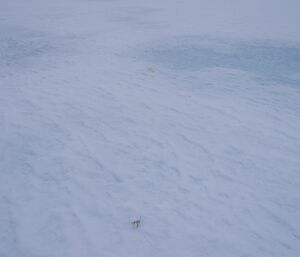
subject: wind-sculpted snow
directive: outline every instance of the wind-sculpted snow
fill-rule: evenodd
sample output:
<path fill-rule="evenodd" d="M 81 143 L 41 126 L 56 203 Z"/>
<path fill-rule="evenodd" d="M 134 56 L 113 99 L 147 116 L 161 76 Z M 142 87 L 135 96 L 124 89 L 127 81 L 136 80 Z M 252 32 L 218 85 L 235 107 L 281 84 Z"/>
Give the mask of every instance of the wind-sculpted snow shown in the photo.
<path fill-rule="evenodd" d="M 240 257 L 244 256 L 271 257 L 298 257 L 300 253 L 300 101 L 299 81 L 300 59 L 297 1 L 290 1 L 289 7 L 284 1 L 226 1 L 226 7 L 223 1 L 135 1 L 66 0 L 40 1 L 0 1 L 0 257 L 109 257 L 122 256 L 173 257 Z M 267 18 L 257 12 L 265 6 L 269 6 Z"/>

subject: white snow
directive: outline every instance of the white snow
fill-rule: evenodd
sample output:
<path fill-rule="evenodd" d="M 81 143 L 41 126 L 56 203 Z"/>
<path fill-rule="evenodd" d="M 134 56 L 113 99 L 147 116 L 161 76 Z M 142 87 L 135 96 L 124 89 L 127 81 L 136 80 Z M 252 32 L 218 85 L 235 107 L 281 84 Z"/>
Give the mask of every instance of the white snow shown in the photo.
<path fill-rule="evenodd" d="M 300 2 L 296 0 L 190 0 L 186 1 L 164 0 L 139 1 L 135 0 L 0 0 L 0 257 L 235 257 L 300 257 Z M 130 223 L 141 217 L 141 224 L 137 229 Z"/>

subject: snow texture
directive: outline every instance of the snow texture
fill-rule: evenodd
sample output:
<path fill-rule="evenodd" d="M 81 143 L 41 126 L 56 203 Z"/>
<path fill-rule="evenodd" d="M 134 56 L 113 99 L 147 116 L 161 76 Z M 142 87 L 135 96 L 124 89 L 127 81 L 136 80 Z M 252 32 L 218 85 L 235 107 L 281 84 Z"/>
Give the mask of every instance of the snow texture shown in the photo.
<path fill-rule="evenodd" d="M 296 0 L 189 0 L 185 1 L 173 0 L 0 0 L 0 257 L 254 257 L 300 257 L 300 2 Z M 133 226 L 132 222 L 141 218 L 140 226 Z"/>

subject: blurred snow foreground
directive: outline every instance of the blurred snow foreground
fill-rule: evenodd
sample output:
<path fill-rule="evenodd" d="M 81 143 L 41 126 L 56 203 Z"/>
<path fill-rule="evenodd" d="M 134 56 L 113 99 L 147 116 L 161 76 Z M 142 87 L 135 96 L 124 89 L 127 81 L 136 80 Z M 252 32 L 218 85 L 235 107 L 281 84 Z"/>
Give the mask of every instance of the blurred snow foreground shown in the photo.
<path fill-rule="evenodd" d="M 0 0 L 0 257 L 159 257 L 300 257 L 300 3 L 296 0 L 227 0 L 189 0 L 185 1 L 157 0 L 43 0 Z"/>

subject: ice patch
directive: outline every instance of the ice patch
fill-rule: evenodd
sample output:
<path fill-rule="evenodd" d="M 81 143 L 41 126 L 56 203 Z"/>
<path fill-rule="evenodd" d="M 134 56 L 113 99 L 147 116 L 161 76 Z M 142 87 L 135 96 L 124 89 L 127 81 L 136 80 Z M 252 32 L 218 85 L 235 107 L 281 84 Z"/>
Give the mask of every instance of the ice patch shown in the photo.
<path fill-rule="evenodd" d="M 225 43 L 220 44 L 213 42 L 209 45 L 200 42 L 199 44 L 191 43 L 193 44 L 185 43 L 162 46 L 146 50 L 143 57 L 148 61 L 162 65 L 170 69 L 178 71 L 195 71 L 210 68 L 223 68 L 236 69 L 249 72 L 254 73 L 260 78 L 269 80 L 273 82 L 285 83 L 298 86 L 300 82 L 299 77 L 290 76 L 300 71 L 300 48 L 291 47 L 275 46 L 264 44 L 243 44 L 245 43 L 235 44 Z"/>

